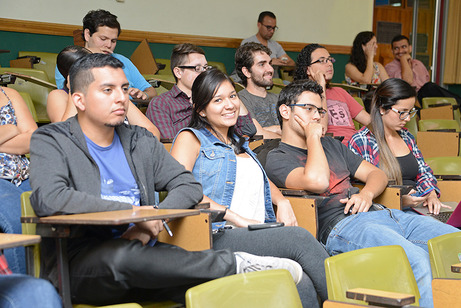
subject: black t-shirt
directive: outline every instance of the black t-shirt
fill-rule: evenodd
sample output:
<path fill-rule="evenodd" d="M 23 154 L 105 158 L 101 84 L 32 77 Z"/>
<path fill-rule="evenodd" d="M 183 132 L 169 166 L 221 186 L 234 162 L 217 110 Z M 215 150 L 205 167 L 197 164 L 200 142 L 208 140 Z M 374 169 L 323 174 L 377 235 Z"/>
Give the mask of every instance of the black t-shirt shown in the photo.
<path fill-rule="evenodd" d="M 416 178 L 419 172 L 418 162 L 417 161 L 412 152 L 411 152 L 404 156 L 398 157 L 396 157 L 396 158 L 400 166 L 402 175 L 402 179 L 403 185 L 409 185 L 415 187 L 416 185 Z"/>
<path fill-rule="evenodd" d="M 356 155 L 340 142 L 330 137 L 322 137 L 321 141 L 330 169 L 330 182 L 328 190 L 320 195 L 329 197 L 318 207 L 319 231 L 319 237 L 322 242 L 325 243 L 329 233 L 334 226 L 342 219 L 348 216 L 344 214 L 344 204 L 340 203 L 339 200 L 347 197 L 347 192 L 349 188 L 352 194 L 358 193 L 358 189 L 353 187 L 350 182 L 350 178 L 354 176 L 356 171 L 363 160 L 360 156 Z M 268 177 L 279 187 L 285 187 L 286 179 L 290 172 L 297 168 L 304 168 L 307 158 L 307 150 L 295 147 L 281 142 L 278 148 L 274 149 L 267 155 L 266 170 Z"/>

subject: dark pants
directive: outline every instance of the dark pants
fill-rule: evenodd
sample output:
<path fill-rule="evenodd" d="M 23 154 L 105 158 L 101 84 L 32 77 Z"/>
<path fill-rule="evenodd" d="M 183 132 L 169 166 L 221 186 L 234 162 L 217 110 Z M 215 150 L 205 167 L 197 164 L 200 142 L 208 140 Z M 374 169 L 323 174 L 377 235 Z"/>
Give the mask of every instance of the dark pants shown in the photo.
<path fill-rule="evenodd" d="M 228 250 L 210 250 L 195 252 L 190 252 L 169 244 L 157 243 L 154 247 L 142 246 L 141 242 L 122 239 L 105 240 L 89 239 L 87 245 L 70 259 L 69 265 L 72 299 L 73 303 L 82 303 L 98 305 L 104 305 L 123 302 L 148 300 L 155 301 L 170 299 L 180 302 L 184 302 L 184 294 L 188 288 L 210 280 L 234 274 L 236 269 L 236 263 L 234 254 Z"/>
<path fill-rule="evenodd" d="M 219 232 L 213 236 L 213 249 L 229 249 L 235 252 L 242 251 L 261 256 L 271 256 L 291 259 L 299 263 L 304 271 L 303 277 L 301 281 L 297 286 L 303 307 L 319 307 L 317 295 L 321 298 L 322 302 L 327 299 L 327 291 L 324 264 L 324 261 L 328 256 L 327 252 L 319 242 L 306 230 L 300 227 L 283 227 L 279 228 L 267 229 L 253 231 L 249 231 L 245 228 L 241 228 L 226 230 Z"/>
<path fill-rule="evenodd" d="M 422 105 L 422 99 L 426 97 L 452 97 L 456 99 L 458 103 L 458 106 L 461 106 L 461 97 L 443 88 L 436 84 L 431 82 L 426 82 L 428 83 L 424 84 L 418 92 L 418 99 L 421 103 Z"/>

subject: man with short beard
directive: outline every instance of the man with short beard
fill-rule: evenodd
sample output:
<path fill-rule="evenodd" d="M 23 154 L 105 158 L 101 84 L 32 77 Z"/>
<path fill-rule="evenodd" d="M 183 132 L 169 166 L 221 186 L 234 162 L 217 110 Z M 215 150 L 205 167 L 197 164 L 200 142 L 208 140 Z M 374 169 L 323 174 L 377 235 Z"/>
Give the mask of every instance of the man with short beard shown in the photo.
<path fill-rule="evenodd" d="M 272 77 L 273 79 L 274 70 L 271 64 L 271 51 L 264 45 L 257 43 L 249 42 L 239 47 L 236 52 L 235 57 L 235 64 L 237 73 L 246 88 L 239 92 L 239 96 L 245 106 L 249 112 L 257 129 L 257 134 L 263 135 L 265 139 L 269 139 L 280 138 L 281 132 L 280 126 L 277 118 L 276 107 L 278 95 L 267 92 L 267 88 L 273 85 Z"/>

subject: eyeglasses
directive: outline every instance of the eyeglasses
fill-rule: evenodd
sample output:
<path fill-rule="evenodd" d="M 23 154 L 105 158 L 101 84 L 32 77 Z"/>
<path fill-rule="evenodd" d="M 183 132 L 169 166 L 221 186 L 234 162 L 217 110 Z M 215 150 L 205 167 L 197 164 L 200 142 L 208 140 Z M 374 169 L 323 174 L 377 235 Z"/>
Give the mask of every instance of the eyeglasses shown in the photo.
<path fill-rule="evenodd" d="M 319 114 L 321 118 L 322 117 L 323 118 L 327 112 L 325 109 L 320 107 L 320 108 L 314 105 L 305 103 L 307 104 L 288 104 L 287 106 L 291 107 L 296 106 L 301 107 L 309 113 L 307 114 L 313 114 L 316 110 Z"/>
<path fill-rule="evenodd" d="M 274 31 L 274 32 L 279 29 L 277 26 L 273 27 L 268 25 L 265 25 L 261 24 L 269 31 Z"/>
<path fill-rule="evenodd" d="M 412 110 L 408 111 L 400 111 L 392 107 L 391 110 L 399 114 L 399 118 L 400 120 L 404 120 L 408 118 L 409 115 L 411 120 L 416 114 L 417 111 L 414 107 Z"/>
<path fill-rule="evenodd" d="M 195 66 L 178 66 L 178 68 L 187 69 L 191 69 L 195 70 L 195 72 L 199 73 L 203 72 L 212 68 L 213 67 L 208 65 L 200 66 L 202 65 L 199 65 Z"/>
<path fill-rule="evenodd" d="M 323 57 L 322 57 L 315 61 L 310 64 L 311 65 L 316 64 L 314 63 L 327 64 L 329 60 L 332 64 L 336 62 L 336 60 L 332 57 L 331 56 L 327 58 Z"/>

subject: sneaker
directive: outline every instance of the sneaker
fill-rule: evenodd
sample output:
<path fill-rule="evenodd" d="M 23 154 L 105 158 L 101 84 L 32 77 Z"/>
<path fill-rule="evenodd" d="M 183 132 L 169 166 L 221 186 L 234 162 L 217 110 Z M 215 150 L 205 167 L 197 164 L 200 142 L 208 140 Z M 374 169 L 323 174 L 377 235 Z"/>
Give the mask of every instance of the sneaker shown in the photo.
<path fill-rule="evenodd" d="M 301 281 L 303 272 L 302 268 L 297 262 L 290 259 L 264 256 L 264 257 L 251 254 L 243 252 L 235 252 L 234 254 L 236 258 L 237 264 L 236 274 L 251 272 L 256 271 L 270 270 L 273 269 L 285 269 L 289 271 L 292 276 L 295 283 L 297 284 Z"/>

